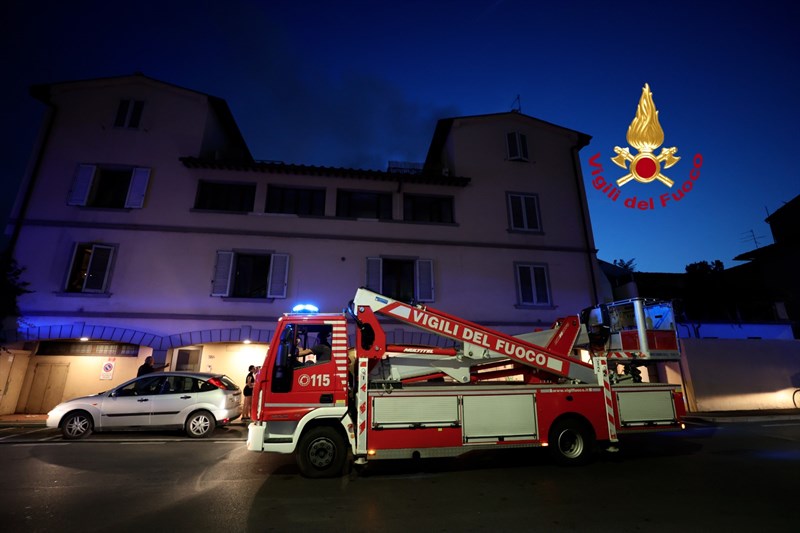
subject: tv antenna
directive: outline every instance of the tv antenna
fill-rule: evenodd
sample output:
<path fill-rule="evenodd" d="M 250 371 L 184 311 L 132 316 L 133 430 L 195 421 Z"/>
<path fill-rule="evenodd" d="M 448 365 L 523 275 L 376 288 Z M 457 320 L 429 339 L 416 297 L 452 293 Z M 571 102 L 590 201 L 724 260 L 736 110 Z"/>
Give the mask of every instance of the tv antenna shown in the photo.
<path fill-rule="evenodd" d="M 517 112 L 521 113 L 521 99 L 519 93 L 514 100 L 512 102 L 511 107 L 511 111 Z"/>
<path fill-rule="evenodd" d="M 751 230 L 741 233 L 742 237 L 739 242 L 748 242 L 752 241 L 755 245 L 756 249 L 760 247 L 759 240 L 764 238 L 764 236 L 757 236 L 752 228 Z"/>

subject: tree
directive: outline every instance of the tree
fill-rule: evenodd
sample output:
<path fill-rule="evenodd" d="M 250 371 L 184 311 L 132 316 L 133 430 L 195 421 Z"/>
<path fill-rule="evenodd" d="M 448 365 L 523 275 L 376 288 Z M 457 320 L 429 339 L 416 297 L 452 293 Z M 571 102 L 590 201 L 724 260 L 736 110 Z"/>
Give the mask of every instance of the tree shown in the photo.
<path fill-rule="evenodd" d="M 686 292 L 684 300 L 687 318 L 696 321 L 709 321 L 730 319 L 730 303 L 731 298 L 730 291 L 727 292 L 724 277 L 724 265 L 719 259 L 711 262 L 705 260 L 686 265 Z"/>
<path fill-rule="evenodd" d="M 19 316 L 18 299 L 20 295 L 32 292 L 26 288 L 30 283 L 22 281 L 20 278 L 24 270 L 17 265 L 16 261 L 7 251 L 0 255 L 0 341 L 4 341 L 3 324 L 5 324 L 7 318 Z"/>
<path fill-rule="evenodd" d="M 724 269 L 724 264 L 719 260 L 715 260 L 710 263 L 704 260 L 704 261 L 697 262 L 686 265 L 685 270 L 687 274 L 694 274 L 701 275 L 713 273 L 721 273 Z"/>
<path fill-rule="evenodd" d="M 614 265 L 627 271 L 628 272 L 636 272 L 635 258 L 627 260 L 619 259 L 612 260 Z"/>

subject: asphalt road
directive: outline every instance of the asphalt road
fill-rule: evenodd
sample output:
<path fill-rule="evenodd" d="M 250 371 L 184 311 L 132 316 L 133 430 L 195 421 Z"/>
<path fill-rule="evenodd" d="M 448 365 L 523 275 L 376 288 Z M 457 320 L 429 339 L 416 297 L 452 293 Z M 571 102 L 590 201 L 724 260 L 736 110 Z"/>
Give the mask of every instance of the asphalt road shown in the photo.
<path fill-rule="evenodd" d="M 693 428 L 679 434 L 648 434 L 629 439 L 618 454 L 603 454 L 586 467 L 565 468 L 552 465 L 544 449 L 474 454 L 457 460 L 374 462 L 366 471 L 333 480 L 308 480 L 300 477 L 291 457 L 246 452 L 243 427 L 218 430 L 211 439 L 192 440 L 175 433 L 96 434 L 80 442 L 65 442 L 53 431 L 39 428 L 0 430 L 0 467 L 4 476 L 0 491 L 0 523 L 3 531 L 224 531 L 459 531 L 768 531 L 800 531 L 800 520 L 794 516 L 800 491 L 800 421 Z"/>

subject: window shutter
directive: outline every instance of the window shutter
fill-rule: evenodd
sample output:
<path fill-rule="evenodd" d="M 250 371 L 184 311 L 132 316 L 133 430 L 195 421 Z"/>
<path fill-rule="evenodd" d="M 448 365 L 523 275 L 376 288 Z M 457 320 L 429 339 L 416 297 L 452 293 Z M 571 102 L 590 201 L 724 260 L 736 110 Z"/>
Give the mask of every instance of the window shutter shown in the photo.
<path fill-rule="evenodd" d="M 377 257 L 367 257 L 366 274 L 366 288 L 374 292 L 381 294 L 382 292 L 382 259 Z"/>
<path fill-rule="evenodd" d="M 543 267 L 533 267 L 533 283 L 535 290 L 537 304 L 549 304 L 550 302 L 547 277 L 547 270 Z"/>
<path fill-rule="evenodd" d="M 416 261 L 415 267 L 416 273 L 415 285 L 416 293 L 415 297 L 418 302 L 434 302 L 434 296 L 433 260 L 427 259 L 421 259 Z"/>
<path fill-rule="evenodd" d="M 272 254 L 271 257 L 268 284 L 268 289 L 267 298 L 286 298 L 288 281 L 288 276 L 289 254 Z"/>
<path fill-rule="evenodd" d="M 105 292 L 106 284 L 108 277 L 111 260 L 113 256 L 114 247 L 99 245 L 93 245 L 85 280 L 84 281 L 83 292 L 92 293 L 100 293 Z"/>
<path fill-rule="evenodd" d="M 516 133 L 507 133 L 507 135 L 508 160 L 514 160 L 519 158 L 519 154 L 516 136 Z"/>
<path fill-rule="evenodd" d="M 527 139 L 526 135 L 520 133 L 518 134 L 520 153 L 521 159 L 527 160 L 529 159 L 528 154 Z"/>
<path fill-rule="evenodd" d="M 125 203 L 125 208 L 142 208 L 149 181 L 150 172 L 150 168 L 134 168 L 133 171 L 127 197 Z"/>
<path fill-rule="evenodd" d="M 82 206 L 86 205 L 91 187 L 96 168 L 96 165 L 79 165 L 75 174 L 71 188 L 68 195 L 67 205 L 73 205 Z"/>
<path fill-rule="evenodd" d="M 231 276 L 234 253 L 229 251 L 217 251 L 216 263 L 214 269 L 214 274 L 212 282 L 212 289 L 211 296 L 227 296 L 229 293 L 230 280 Z"/>

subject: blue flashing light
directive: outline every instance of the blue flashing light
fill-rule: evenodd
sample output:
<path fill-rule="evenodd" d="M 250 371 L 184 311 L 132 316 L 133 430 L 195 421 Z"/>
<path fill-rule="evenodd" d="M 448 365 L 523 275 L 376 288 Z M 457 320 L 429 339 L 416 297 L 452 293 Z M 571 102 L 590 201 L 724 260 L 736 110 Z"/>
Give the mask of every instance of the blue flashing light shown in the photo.
<path fill-rule="evenodd" d="M 296 313 L 301 313 L 305 312 L 310 313 L 316 313 L 320 311 L 317 306 L 310 304 L 298 304 L 293 307 L 292 311 Z"/>

